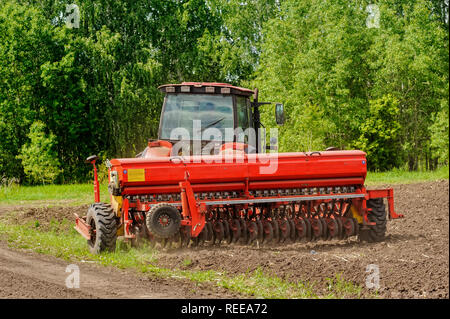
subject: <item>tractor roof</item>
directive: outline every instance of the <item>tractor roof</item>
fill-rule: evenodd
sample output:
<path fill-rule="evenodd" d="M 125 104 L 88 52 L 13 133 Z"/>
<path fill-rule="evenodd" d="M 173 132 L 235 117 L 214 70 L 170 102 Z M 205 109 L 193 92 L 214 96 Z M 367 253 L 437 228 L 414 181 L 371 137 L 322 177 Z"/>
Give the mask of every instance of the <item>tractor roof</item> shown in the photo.
<path fill-rule="evenodd" d="M 199 93 L 222 94 L 233 94 L 249 96 L 253 95 L 255 92 L 252 90 L 235 86 L 225 83 L 198 82 L 183 82 L 180 84 L 167 84 L 159 86 L 158 88 L 161 92 L 166 93 Z"/>

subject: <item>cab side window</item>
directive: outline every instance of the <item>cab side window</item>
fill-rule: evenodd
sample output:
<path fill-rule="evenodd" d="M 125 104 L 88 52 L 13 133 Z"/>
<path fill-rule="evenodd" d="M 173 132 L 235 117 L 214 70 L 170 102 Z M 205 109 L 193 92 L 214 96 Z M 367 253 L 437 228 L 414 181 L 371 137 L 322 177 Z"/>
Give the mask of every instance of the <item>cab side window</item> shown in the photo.
<path fill-rule="evenodd" d="M 244 97 L 239 96 L 235 99 L 237 99 L 237 111 L 238 123 L 238 127 L 240 127 L 244 130 L 248 128 L 253 126 L 252 123 L 251 109 L 249 104 L 249 100 L 248 99 Z"/>

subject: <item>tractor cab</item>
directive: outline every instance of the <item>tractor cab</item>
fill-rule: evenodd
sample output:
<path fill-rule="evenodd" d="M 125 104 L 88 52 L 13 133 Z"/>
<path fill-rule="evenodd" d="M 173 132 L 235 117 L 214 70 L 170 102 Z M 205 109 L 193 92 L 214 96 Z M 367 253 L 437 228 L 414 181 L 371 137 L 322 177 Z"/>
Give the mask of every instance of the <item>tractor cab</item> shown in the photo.
<path fill-rule="evenodd" d="M 266 103 L 258 103 L 258 89 L 252 90 L 223 83 L 210 83 L 184 82 L 180 84 L 168 84 L 160 86 L 159 90 L 165 94 L 161 115 L 157 141 L 150 141 L 147 149 L 138 157 L 149 157 L 167 154 L 166 156 L 183 155 L 216 155 L 228 147 L 236 148 L 236 144 L 244 153 L 260 153 L 265 142 L 259 130 L 261 126 L 258 106 Z M 282 105 L 277 103 L 276 112 L 282 112 Z M 154 148 L 149 153 L 148 148 Z M 176 149 L 171 148 L 176 144 Z M 284 113 L 280 118 L 284 118 Z"/>

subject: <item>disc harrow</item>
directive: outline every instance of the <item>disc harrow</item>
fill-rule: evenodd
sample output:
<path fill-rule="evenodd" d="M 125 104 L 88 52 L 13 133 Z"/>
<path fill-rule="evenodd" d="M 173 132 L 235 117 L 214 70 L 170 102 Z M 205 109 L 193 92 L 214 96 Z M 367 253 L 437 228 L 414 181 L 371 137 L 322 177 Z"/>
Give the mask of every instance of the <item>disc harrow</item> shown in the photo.
<path fill-rule="evenodd" d="M 136 236 L 136 240 L 150 242 L 152 246 L 157 244 L 163 248 L 205 247 L 237 244 L 246 245 L 251 245 L 256 243 L 264 245 L 275 245 L 323 240 L 343 240 L 359 234 L 358 222 L 354 217 L 351 210 L 352 199 L 305 201 L 278 204 L 272 203 L 257 205 L 220 205 L 210 206 L 205 213 L 205 225 L 197 237 L 191 237 L 191 227 L 183 224 L 176 233 L 166 238 L 151 231 L 150 221 L 156 219 L 151 214 L 155 206 L 147 212 L 137 211 L 131 212 L 133 223 Z M 158 203 L 159 207 L 171 206 L 156 220 L 164 226 L 164 230 L 170 227 L 167 217 L 168 213 L 180 206 L 167 203 Z M 227 194 L 216 194 L 211 197 L 200 195 L 196 197 L 205 200 L 212 200 L 223 199 Z M 335 192 L 341 190 L 354 192 L 355 188 L 328 188 L 328 194 L 346 194 Z M 285 190 L 276 193 L 281 194 L 297 195 L 291 190 Z M 314 194 L 314 191 L 298 190 L 299 194 Z M 265 194 L 263 192 L 255 192 L 255 194 Z M 269 195 L 274 192 L 264 192 Z"/>

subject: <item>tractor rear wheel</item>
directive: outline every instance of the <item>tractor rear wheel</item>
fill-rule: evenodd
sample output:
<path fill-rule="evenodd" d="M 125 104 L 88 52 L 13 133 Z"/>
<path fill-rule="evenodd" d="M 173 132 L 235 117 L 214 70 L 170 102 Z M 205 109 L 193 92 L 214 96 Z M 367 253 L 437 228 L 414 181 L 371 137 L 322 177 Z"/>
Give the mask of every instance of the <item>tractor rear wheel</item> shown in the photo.
<path fill-rule="evenodd" d="M 117 234 L 117 221 L 113 210 L 110 205 L 99 203 L 95 203 L 90 206 L 87 213 L 86 222 L 91 228 L 91 239 L 87 241 L 90 252 L 94 254 L 98 254 L 104 251 L 114 251 L 116 246 Z"/>
<path fill-rule="evenodd" d="M 154 205 L 147 214 L 146 219 L 146 224 L 149 231 L 157 237 L 162 239 L 166 239 L 170 237 L 175 235 L 180 230 L 181 224 L 181 216 L 178 210 L 174 206 L 163 203 Z"/>
<path fill-rule="evenodd" d="M 368 215 L 368 220 L 371 222 L 375 222 L 375 225 L 369 226 L 368 225 L 368 229 L 359 229 L 359 240 L 367 242 L 379 242 L 384 240 L 386 231 L 387 218 L 385 206 L 382 198 L 376 198 L 367 200 L 367 208 L 371 208 L 372 210 Z"/>

